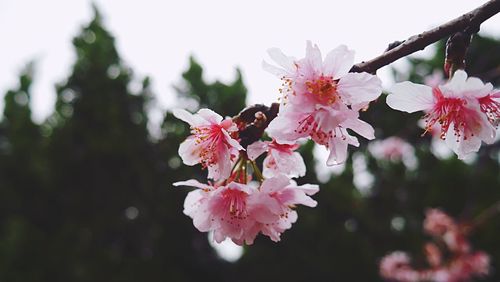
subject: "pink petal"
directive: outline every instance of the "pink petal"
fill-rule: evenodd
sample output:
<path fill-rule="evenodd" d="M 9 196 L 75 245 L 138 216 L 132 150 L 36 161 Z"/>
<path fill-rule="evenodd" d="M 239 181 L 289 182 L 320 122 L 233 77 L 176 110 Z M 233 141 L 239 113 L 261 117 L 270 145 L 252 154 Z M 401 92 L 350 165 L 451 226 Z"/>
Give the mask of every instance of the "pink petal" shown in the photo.
<path fill-rule="evenodd" d="M 382 92 L 382 82 L 377 76 L 366 73 L 348 73 L 340 79 L 337 88 L 338 92 L 342 98 L 345 103 L 352 105 L 359 104 L 369 102 L 374 100 L 379 97 Z"/>
<path fill-rule="evenodd" d="M 203 108 L 198 111 L 197 114 L 212 124 L 219 124 L 221 123 L 223 119 L 220 115 L 209 109 Z"/>
<path fill-rule="evenodd" d="M 434 101 L 431 87 L 424 85 L 416 84 L 409 82 L 402 82 L 394 85 L 389 91 L 390 93 L 387 97 L 386 102 L 390 107 L 394 109 L 411 113 L 428 109 L 432 108 Z"/>
<path fill-rule="evenodd" d="M 295 62 L 294 64 L 295 59 L 292 57 L 286 56 L 280 49 L 276 48 L 271 48 L 267 50 L 267 51 L 271 59 L 275 61 L 279 66 L 283 67 L 286 71 L 290 72 L 294 72 L 296 69 Z"/>
<path fill-rule="evenodd" d="M 189 166 L 192 166 L 198 164 L 200 160 L 200 152 L 201 148 L 196 142 L 194 137 L 190 136 L 187 139 L 181 143 L 179 147 L 178 152 L 179 155 L 183 161 L 183 163 Z"/>
<path fill-rule="evenodd" d="M 203 123 L 203 120 L 201 119 L 196 115 L 194 115 L 183 109 L 174 109 L 172 112 L 175 117 L 187 123 L 192 126 L 195 126 L 201 124 L 199 123 Z"/>
<path fill-rule="evenodd" d="M 374 130 L 372 126 L 366 122 L 358 119 L 348 119 L 342 123 L 342 127 L 351 129 L 362 136 L 369 140 L 375 139 L 374 132 Z"/>
<path fill-rule="evenodd" d="M 298 139 L 308 137 L 309 133 L 307 132 L 299 132 L 296 130 L 300 121 L 308 114 L 301 113 L 294 110 L 286 110 L 277 115 L 279 116 L 272 120 L 267 129 L 268 134 L 273 138 L 280 144 L 294 144 Z"/>
<path fill-rule="evenodd" d="M 350 50 L 344 45 L 341 45 L 329 52 L 325 58 L 323 65 L 323 74 L 326 76 L 332 76 L 334 80 L 338 79 L 346 75 L 352 67 L 354 63 L 354 51 Z"/>
<path fill-rule="evenodd" d="M 192 179 L 185 181 L 181 181 L 173 183 L 173 186 L 185 186 L 194 187 L 202 189 L 210 188 L 212 186 L 210 186 L 206 184 L 201 183 L 196 180 Z"/>
<path fill-rule="evenodd" d="M 268 146 L 268 142 L 261 141 L 257 141 L 247 146 L 247 154 L 250 160 L 254 160 L 256 159 L 267 150 Z"/>
<path fill-rule="evenodd" d="M 310 72 L 317 73 L 321 73 L 322 60 L 322 56 L 320 51 L 317 45 L 312 46 L 312 43 L 309 41 L 307 41 L 305 62 L 306 62 L 307 66 L 306 66 Z"/>
<path fill-rule="evenodd" d="M 342 138 L 340 137 L 335 137 L 330 139 L 329 149 L 331 151 L 327 160 L 327 165 L 330 166 L 337 165 L 343 163 L 344 163 L 347 158 L 347 152 L 348 142 Z"/>

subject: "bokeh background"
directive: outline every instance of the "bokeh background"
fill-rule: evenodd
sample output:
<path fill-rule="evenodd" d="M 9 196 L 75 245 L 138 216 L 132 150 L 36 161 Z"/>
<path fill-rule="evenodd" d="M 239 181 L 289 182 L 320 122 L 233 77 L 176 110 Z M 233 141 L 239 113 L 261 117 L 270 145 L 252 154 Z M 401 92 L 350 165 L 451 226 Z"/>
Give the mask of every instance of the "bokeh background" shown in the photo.
<path fill-rule="evenodd" d="M 325 152 L 310 143 L 305 144 L 301 150 L 309 171 L 298 183 L 321 183 L 321 191 L 314 197 L 319 203 L 318 208 L 299 208 L 299 221 L 276 244 L 260 235 L 253 246 L 240 249 L 230 245 L 222 249 L 212 247 L 205 233 L 197 232 L 189 218 L 182 214 L 183 200 L 189 189 L 172 187 L 172 182 L 194 178 L 203 179 L 205 173 L 197 167 L 184 166 L 177 154 L 178 145 L 189 134 L 189 128 L 165 110 L 169 104 L 194 110 L 206 106 L 228 117 L 237 114 L 247 103 L 273 101 L 277 96 L 276 87 L 263 81 L 266 90 L 256 87 L 261 93 L 248 98 L 244 68 L 236 71 L 236 77 L 222 81 L 207 80 L 207 72 L 218 64 L 216 59 L 202 66 L 195 57 L 177 56 L 186 62 L 174 77 L 175 83 L 162 86 L 169 89 L 164 98 L 153 78 L 137 74 L 117 50 L 117 42 L 106 24 L 106 18 L 95 5 L 89 20 L 74 32 L 71 50 L 73 55 L 64 75 L 55 83 L 55 102 L 33 102 L 36 90 L 45 91 L 37 85 L 37 77 L 45 75 L 37 57 L 18 63 L 25 66 L 19 71 L 8 70 L 15 79 L 5 92 L 3 115 L 0 124 L 0 281 L 369 281 L 379 281 L 378 260 L 388 252 L 398 249 L 413 253 L 416 265 L 425 266 L 421 245 L 429 238 L 421 232 L 425 208 L 440 207 L 458 219 L 471 220 L 500 199 L 500 143 L 482 147 L 477 155 L 463 162 L 438 145 L 416 125 L 421 114 L 410 115 L 388 109 L 382 96 L 362 117 L 376 128 L 377 139 L 396 135 L 414 144 L 416 166 L 373 158 L 366 143 L 354 151 L 345 166 L 327 169 L 324 164 Z M 498 85 L 500 81 L 500 34 L 494 28 L 475 37 L 469 50 L 467 72 Z M 444 50 L 442 41 L 420 56 L 383 71 L 383 77 L 390 81 L 408 80 L 423 82 L 429 75 L 439 79 Z M 500 217 L 495 217 L 474 232 L 471 238 L 475 247 L 489 253 L 492 258 L 492 274 L 483 281 L 500 281 Z M 287 22 L 298 18 L 277 12 L 284 26 L 273 26 L 279 36 L 294 37 L 294 30 L 287 27 Z M 169 27 L 164 27 L 166 32 L 154 34 L 165 47 L 165 52 L 170 52 Z M 2 31 L 9 29 L 15 39 L 31 33 L 3 23 Z M 362 18 L 354 18 L 341 29 L 358 28 L 364 24 Z M 201 25 L 195 16 L 202 7 L 193 6 L 194 16 L 188 20 Z M 294 38 L 300 45 L 300 57 L 306 38 Z M 315 36 L 335 36 L 335 28 L 329 34 L 311 33 Z M 141 20 L 131 15 L 132 26 Z M 148 44 L 142 44 L 142 52 L 148 53 Z M 149 34 L 151 30 L 141 28 L 140 33 Z M 229 24 L 238 18 L 231 14 Z M 203 42 L 195 47 L 203 51 Z M 381 52 L 373 49 L 373 56 Z M 402 37 L 412 34 L 409 30 Z"/>

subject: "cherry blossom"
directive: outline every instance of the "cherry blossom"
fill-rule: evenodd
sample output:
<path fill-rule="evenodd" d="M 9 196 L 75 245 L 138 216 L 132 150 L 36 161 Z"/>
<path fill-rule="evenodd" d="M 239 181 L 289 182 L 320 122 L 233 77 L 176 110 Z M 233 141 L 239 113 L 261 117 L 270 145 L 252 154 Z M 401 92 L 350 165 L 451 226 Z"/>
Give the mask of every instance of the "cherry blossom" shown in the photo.
<path fill-rule="evenodd" d="M 297 220 L 298 214 L 291 208 L 300 204 L 314 208 L 318 203 L 309 197 L 319 191 L 318 186 L 309 184 L 298 186 L 285 175 L 280 175 L 275 177 L 264 180 L 260 187 L 254 187 L 250 185 L 234 182 L 222 185 L 203 184 L 195 180 L 176 182 L 173 186 L 189 186 L 199 188 L 187 194 L 184 204 L 184 213 L 193 219 L 193 224 L 200 232 L 213 232 L 214 240 L 219 243 L 229 238 L 238 245 L 253 244 L 255 237 L 261 232 L 276 242 L 280 240 L 280 236 L 285 230 L 290 229 L 293 223 Z"/>
<path fill-rule="evenodd" d="M 465 233 L 464 228 L 448 215 L 439 209 L 429 209 L 426 213 L 426 217 L 423 225 L 425 232 L 432 236 L 440 244 L 427 243 L 424 248 L 427 262 L 430 267 L 417 269 L 410 264 L 410 258 L 406 253 L 399 251 L 394 252 L 386 256 L 381 260 L 380 267 L 380 273 L 382 277 L 391 281 L 403 281 L 405 282 L 416 281 L 461 282 L 470 281 L 472 277 L 480 277 L 489 274 L 490 257 L 482 251 L 473 251 Z M 437 246 L 447 247 L 444 251 Z"/>
<path fill-rule="evenodd" d="M 232 160 L 238 155 L 238 151 L 243 149 L 236 139 L 232 138 L 231 134 L 237 131 L 237 128 L 231 119 L 223 119 L 220 115 L 208 109 L 200 109 L 196 114 L 192 114 L 184 110 L 178 109 L 173 111 L 174 116 L 184 121 L 190 125 L 192 134 L 179 146 L 179 154 L 185 164 L 192 166 L 200 163 L 204 168 L 208 168 L 208 177 L 217 180 L 228 178 L 231 172 Z"/>
<path fill-rule="evenodd" d="M 272 177 L 280 174 L 284 174 L 293 177 L 300 177 L 305 175 L 306 169 L 304 161 L 302 157 L 299 153 L 294 151 L 299 148 L 299 144 L 279 144 L 274 140 L 272 141 L 258 141 L 252 144 L 247 147 L 247 153 L 250 160 L 254 160 L 263 153 L 267 151 L 267 155 L 263 162 L 263 175 L 266 177 Z"/>
<path fill-rule="evenodd" d="M 415 155 L 415 150 L 411 144 L 402 139 L 398 137 L 393 136 L 383 140 L 379 140 L 371 142 L 368 147 L 369 151 L 376 159 L 387 160 L 394 162 L 403 162 L 407 168 L 415 169 L 417 165 L 417 159 Z"/>
<path fill-rule="evenodd" d="M 495 140 L 495 128 L 484 111 L 494 110 L 495 103 L 491 103 L 490 100 L 495 102 L 496 94 L 486 101 L 493 88 L 490 83 L 485 84 L 477 78 L 469 77 L 463 70 L 458 70 L 450 81 L 442 85 L 432 88 L 428 86 L 406 82 L 398 83 L 391 88 L 386 102 L 391 108 L 411 113 L 425 110 L 426 130 L 431 130 L 436 124 L 440 124 L 440 137 L 445 140 L 450 148 L 457 154 L 459 159 L 463 159 L 468 155 L 479 150 L 482 141 L 490 145 Z M 484 98 L 483 107 L 479 102 Z"/>
<path fill-rule="evenodd" d="M 286 230 L 291 228 L 292 224 L 296 222 L 298 214 L 291 208 L 299 204 L 314 208 L 318 203 L 310 197 L 308 197 L 320 191 L 317 185 L 306 184 L 299 186 L 284 175 L 280 175 L 275 177 L 267 179 L 263 182 L 258 192 L 254 193 L 252 197 L 249 199 L 252 215 L 259 224 L 259 228 L 261 232 L 275 242 L 280 241 L 280 235 Z"/>
<path fill-rule="evenodd" d="M 358 111 L 364 108 L 381 94 L 381 82 L 379 78 L 367 73 L 349 73 L 354 61 L 354 52 L 342 45 L 329 52 L 324 60 L 318 47 L 307 42 L 306 54 L 305 58 L 299 60 L 286 56 L 278 49 L 269 49 L 269 56 L 281 67 L 276 67 L 264 62 L 264 68 L 279 77 L 283 82 L 280 110 L 278 116 L 269 125 L 268 132 L 279 144 L 293 144 L 300 138 L 311 138 L 319 144 L 327 147 L 331 151 L 327 164 L 331 165 L 343 163 L 346 159 L 348 145 L 359 146 L 358 140 L 347 132 L 348 128 L 368 139 L 374 139 L 374 130 L 369 124 L 359 119 Z"/>
<path fill-rule="evenodd" d="M 258 232 L 255 220 L 251 217 L 248 204 L 248 199 L 255 189 L 247 185 L 234 182 L 221 186 L 215 186 L 202 184 L 194 180 L 175 182 L 173 186 L 190 186 L 200 188 L 190 192 L 187 196 L 184 203 L 184 213 L 193 219 L 193 224 L 199 231 L 204 232 L 212 231 L 214 236 L 214 240 L 219 243 L 229 238 L 237 244 L 242 245 L 243 243 L 252 244 Z"/>

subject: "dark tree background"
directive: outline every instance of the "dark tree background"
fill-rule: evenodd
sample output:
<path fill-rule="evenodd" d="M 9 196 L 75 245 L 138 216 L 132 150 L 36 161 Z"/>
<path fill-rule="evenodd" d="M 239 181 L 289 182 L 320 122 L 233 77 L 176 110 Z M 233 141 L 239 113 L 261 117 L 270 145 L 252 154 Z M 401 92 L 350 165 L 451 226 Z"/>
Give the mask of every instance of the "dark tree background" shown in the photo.
<path fill-rule="evenodd" d="M 190 129 L 167 112 L 160 138 L 152 138 L 147 130 L 149 106 L 155 102 L 146 77 L 139 93 L 131 93 L 128 86 L 134 74 L 121 60 L 115 48 L 113 36 L 104 28 L 100 14 L 96 11 L 95 17 L 72 42 L 78 57 L 67 79 L 57 85 L 56 111 L 41 125 L 31 121 L 30 89 L 36 64 L 29 64 L 20 76 L 18 87 L 5 94 L 5 107 L 0 127 L 0 281 L 323 281 L 379 281 L 378 260 L 388 252 L 398 249 L 411 252 L 419 264 L 422 259 L 422 242 L 428 239 L 420 230 L 426 207 L 441 207 L 456 218 L 471 219 L 500 198 L 500 175 L 499 144 L 483 146 L 475 162 L 467 164 L 453 157 L 441 161 L 430 152 L 430 137 L 420 138 L 422 130 L 415 125 L 421 114 L 409 115 L 388 109 L 382 96 L 363 116 L 375 127 L 378 139 L 395 135 L 405 138 L 415 145 L 419 166 L 415 171 L 407 170 L 404 165 L 378 161 L 371 157 L 363 144 L 357 152 L 366 157 L 368 170 L 375 180 L 369 194 L 360 193 L 353 185 L 352 159 L 348 161 L 345 171 L 321 185 L 321 191 L 315 197 L 319 203 L 317 209 L 299 208 L 299 220 L 283 237 L 282 243 L 274 243 L 261 235 L 237 263 L 228 263 L 219 258 L 208 244 L 206 234 L 197 232 L 189 218 L 182 214 L 183 199 L 189 190 L 171 187 L 172 182 L 194 178 L 204 179 L 201 169 L 183 166 L 176 150 Z M 224 115 L 234 115 L 245 106 L 246 90 L 240 71 L 232 84 L 206 83 L 202 78 L 203 68 L 192 58 L 189 69 L 182 74 L 183 83 L 177 87 L 179 103 L 208 107 Z M 469 51 L 468 72 L 499 85 L 500 45 L 497 40 L 475 36 Z M 475 247 L 487 251 L 492 257 L 493 273 L 484 281 L 498 281 L 500 277 L 500 217 L 495 217 L 471 236 Z M 397 80 L 410 78 L 417 83 L 443 65 L 443 43 L 437 45 L 435 56 L 429 60 L 411 59 L 411 72 L 394 72 Z M 319 183 L 314 171 L 313 144 L 309 143 L 301 149 L 309 171 L 299 182 Z"/>

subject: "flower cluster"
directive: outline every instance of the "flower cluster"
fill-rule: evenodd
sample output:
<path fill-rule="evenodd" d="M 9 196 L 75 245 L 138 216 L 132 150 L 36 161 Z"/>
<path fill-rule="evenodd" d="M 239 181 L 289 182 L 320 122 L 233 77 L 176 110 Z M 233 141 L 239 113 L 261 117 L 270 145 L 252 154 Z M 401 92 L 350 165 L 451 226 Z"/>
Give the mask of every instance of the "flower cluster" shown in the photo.
<path fill-rule="evenodd" d="M 439 209 L 429 209 L 426 214 L 426 217 L 423 225 L 424 231 L 435 239 L 437 243 L 427 243 L 424 247 L 428 268 L 416 269 L 411 266 L 410 258 L 406 253 L 399 251 L 394 252 L 384 257 L 380 263 L 380 273 L 383 278 L 392 281 L 410 282 L 419 281 L 455 282 L 468 281 L 475 276 L 484 276 L 488 274 L 490 261 L 489 257 L 486 253 L 479 251 L 472 251 L 466 235 L 465 228 L 457 223 L 450 217 Z M 444 246 L 446 250 L 442 250 L 437 246 Z"/>
<path fill-rule="evenodd" d="M 433 87 L 406 82 L 398 83 L 391 88 L 386 102 L 391 108 L 411 113 L 419 111 L 425 111 L 426 131 L 432 131 L 437 127 L 440 132 L 440 138 L 446 140 L 448 146 L 457 154 L 459 159 L 463 159 L 468 155 L 479 150 L 482 141 L 488 144 L 495 142 L 496 128 L 500 120 L 500 92 L 493 90 L 493 86 L 489 83 L 485 84 L 477 78 L 469 77 L 463 70 L 457 70 L 449 82 Z"/>
<path fill-rule="evenodd" d="M 350 135 L 347 129 L 351 130 L 370 140 L 375 138 L 373 128 L 367 123 L 359 119 L 359 111 L 367 107 L 370 102 L 378 98 L 382 90 L 380 79 L 376 76 L 366 73 L 348 73 L 354 63 L 354 52 L 342 45 L 329 52 L 323 60 L 320 50 L 308 41 L 305 57 L 299 60 L 286 56 L 278 49 L 269 49 L 269 55 L 281 68 L 276 67 L 264 62 L 264 68 L 279 77 L 283 82 L 282 94 L 279 115 L 269 125 L 268 132 L 276 141 L 282 144 L 292 144 L 303 138 L 310 138 L 318 144 L 326 146 L 330 152 L 327 164 L 332 165 L 343 163 L 347 157 L 347 149 L 348 145 L 360 146 L 357 138 Z"/>
<path fill-rule="evenodd" d="M 299 145 L 280 144 L 275 141 L 258 141 L 250 144 L 246 151 L 240 144 L 238 139 L 239 128 L 231 118 L 224 119 L 219 115 L 207 109 L 201 109 L 194 115 L 182 110 L 175 110 L 173 115 L 191 125 L 191 134 L 180 146 L 179 154 L 186 165 L 200 164 L 208 170 L 208 177 L 214 181 L 205 185 L 195 180 L 191 180 L 174 183 L 175 186 L 188 186 L 198 188 L 187 195 L 184 205 L 184 213 L 193 219 L 194 226 L 201 232 L 213 232 L 215 241 L 220 242 L 228 238 L 237 244 L 251 244 L 260 232 L 275 241 L 279 241 L 281 233 L 290 228 L 297 219 L 297 212 L 293 209 L 297 204 L 314 207 L 318 204 L 309 196 L 319 192 L 318 186 L 309 184 L 298 186 L 291 178 L 305 175 L 305 166 L 302 157 L 294 151 Z M 264 152 L 268 154 L 264 161 L 264 179 L 254 160 Z M 257 176 L 259 183 L 252 182 L 251 169 Z"/>

